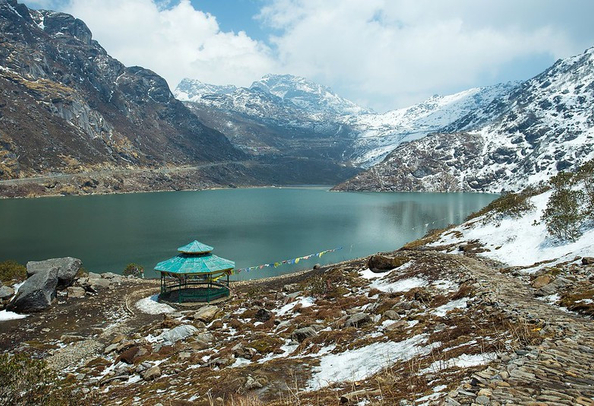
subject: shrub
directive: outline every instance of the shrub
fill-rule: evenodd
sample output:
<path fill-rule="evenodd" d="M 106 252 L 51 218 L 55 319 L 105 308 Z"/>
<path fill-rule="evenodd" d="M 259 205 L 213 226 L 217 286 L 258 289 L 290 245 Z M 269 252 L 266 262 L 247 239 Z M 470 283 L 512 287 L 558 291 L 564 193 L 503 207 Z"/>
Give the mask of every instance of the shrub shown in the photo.
<path fill-rule="evenodd" d="M 519 193 L 507 193 L 495 200 L 479 211 L 474 213 L 467 217 L 467 221 L 472 219 L 489 213 L 493 216 L 499 218 L 506 216 L 510 216 L 516 218 L 521 217 L 522 214 L 535 208 L 534 206 L 529 200 L 531 197 L 543 192 L 539 189 L 529 188 Z"/>
<path fill-rule="evenodd" d="M 132 276 L 138 278 L 144 278 L 144 268 L 140 265 L 133 263 L 129 263 L 126 267 L 123 272 L 124 277 L 125 276 Z"/>
<path fill-rule="evenodd" d="M 8 260 L 6 261 L 0 262 L 0 281 L 5 282 L 9 282 L 15 280 L 20 281 L 26 279 L 27 276 L 26 267 L 12 260 Z"/>
<path fill-rule="evenodd" d="M 580 209 L 580 203 L 584 197 L 584 192 L 577 190 L 559 189 L 552 194 L 543 213 L 542 219 L 543 219 L 550 235 L 560 240 L 567 241 L 576 241 L 581 235 L 581 227 L 584 219 L 584 215 Z"/>
<path fill-rule="evenodd" d="M 65 389 L 61 387 L 54 371 L 50 370 L 46 365 L 44 361 L 32 359 L 28 356 L 24 354 L 10 355 L 12 354 L 0 354 L 0 406 L 9 405 L 64 405 L 73 404 L 73 401 Z"/>

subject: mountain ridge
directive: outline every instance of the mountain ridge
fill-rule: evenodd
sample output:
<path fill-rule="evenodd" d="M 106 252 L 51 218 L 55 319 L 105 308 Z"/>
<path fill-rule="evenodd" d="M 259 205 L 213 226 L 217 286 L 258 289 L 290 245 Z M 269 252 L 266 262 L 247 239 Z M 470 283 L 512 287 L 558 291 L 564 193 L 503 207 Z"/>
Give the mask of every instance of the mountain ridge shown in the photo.
<path fill-rule="evenodd" d="M 594 116 L 591 111 L 594 104 L 594 47 L 581 54 L 558 61 L 547 70 L 522 84 L 501 98 L 496 99 L 485 108 L 472 112 L 429 136 L 400 146 L 373 168 L 336 187 L 337 190 L 430 191 L 471 191 L 494 192 L 517 191 L 529 185 L 534 185 L 564 170 L 573 170 L 594 156 Z"/>

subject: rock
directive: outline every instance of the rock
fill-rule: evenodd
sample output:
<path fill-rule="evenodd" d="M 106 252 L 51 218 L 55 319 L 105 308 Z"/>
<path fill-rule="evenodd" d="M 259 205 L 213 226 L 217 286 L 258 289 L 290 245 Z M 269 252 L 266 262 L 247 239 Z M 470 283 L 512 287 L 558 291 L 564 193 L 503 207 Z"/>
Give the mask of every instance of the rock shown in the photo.
<path fill-rule="evenodd" d="M 78 286 L 69 286 L 66 290 L 69 298 L 84 298 L 87 291 L 83 288 Z"/>
<path fill-rule="evenodd" d="M 122 352 L 116 360 L 117 361 L 121 361 L 127 364 L 133 364 L 134 359 L 139 351 L 139 347 L 138 346 L 134 346 L 129 348 Z"/>
<path fill-rule="evenodd" d="M 78 280 L 78 284 L 82 287 L 87 291 L 93 293 L 97 293 L 101 289 L 108 289 L 112 283 L 107 279 L 101 278 L 101 275 L 95 273 L 89 272 L 88 276 Z"/>
<path fill-rule="evenodd" d="M 216 306 L 212 305 L 208 305 L 201 308 L 194 314 L 194 318 L 203 322 L 208 323 L 215 319 L 217 312 L 218 314 L 219 308 Z"/>
<path fill-rule="evenodd" d="M 385 330 L 390 331 L 397 331 L 402 330 L 408 328 L 408 324 L 405 320 L 401 320 L 389 325 L 385 327 Z"/>
<path fill-rule="evenodd" d="M 159 367 L 158 366 L 154 366 L 144 370 L 141 374 L 142 378 L 147 381 L 153 380 L 161 376 L 161 371 Z"/>
<path fill-rule="evenodd" d="M 549 284 L 552 280 L 552 276 L 548 274 L 544 274 L 546 275 L 541 275 L 534 279 L 532 283 L 532 287 L 536 289 L 539 289 Z"/>
<path fill-rule="evenodd" d="M 393 257 L 377 254 L 370 257 L 368 261 L 368 267 L 372 272 L 379 273 L 385 272 L 399 267 L 405 263 L 409 261 L 409 259 L 405 257 Z"/>
<path fill-rule="evenodd" d="M 255 379 L 250 375 L 248 375 L 246 381 L 244 385 L 245 390 L 261 389 L 264 385 L 258 381 L 259 380 Z"/>
<path fill-rule="evenodd" d="M 108 354 L 112 352 L 117 350 L 118 346 L 117 342 L 106 347 L 104 351 L 104 354 Z"/>
<path fill-rule="evenodd" d="M 344 327 L 359 327 L 369 322 L 371 322 L 371 318 L 368 314 L 361 312 L 353 315 L 346 320 L 344 324 Z"/>
<path fill-rule="evenodd" d="M 394 310 L 391 309 L 384 312 L 383 315 L 385 317 L 388 319 L 393 320 L 398 320 L 400 319 L 400 315 Z"/>
<path fill-rule="evenodd" d="M 111 272 L 108 272 L 100 274 L 100 276 L 102 279 L 106 279 L 110 281 L 110 283 L 120 283 L 122 282 L 124 278 L 120 275 Z"/>
<path fill-rule="evenodd" d="M 317 334 L 315 330 L 311 327 L 304 327 L 294 331 L 291 335 L 291 338 L 299 342 L 303 341 L 307 338 L 314 336 Z"/>
<path fill-rule="evenodd" d="M 198 330 L 197 328 L 191 325 L 181 325 L 174 328 L 164 332 L 160 334 L 157 338 L 166 342 L 174 343 L 178 341 L 183 340 L 195 334 Z"/>
<path fill-rule="evenodd" d="M 53 269 L 57 269 L 58 281 L 58 289 L 66 288 L 73 283 L 77 274 L 81 267 L 82 263 L 80 259 L 69 257 L 65 257 L 63 258 L 57 258 L 40 261 L 31 261 L 27 263 L 27 272 L 28 276 L 31 276 L 41 272 L 47 272 Z"/>
<path fill-rule="evenodd" d="M 480 405 L 489 405 L 490 403 L 490 399 L 487 397 L 482 395 L 476 397 L 474 402 Z"/>
<path fill-rule="evenodd" d="M 295 292 L 299 290 L 299 285 L 297 284 L 287 284 L 283 286 L 283 292 L 287 292 L 287 293 L 291 292 Z"/>
<path fill-rule="evenodd" d="M 0 300 L 4 300 L 9 298 L 13 296 L 15 292 L 14 289 L 8 286 L 0 286 Z"/>
<path fill-rule="evenodd" d="M 263 308 L 260 308 L 256 313 L 254 317 L 256 321 L 265 322 L 271 319 L 272 318 L 272 314 L 267 310 Z"/>
<path fill-rule="evenodd" d="M 207 344 L 209 344 L 213 342 L 214 340 L 214 336 L 212 333 L 208 332 L 204 332 L 197 334 L 195 338 L 197 342 L 198 341 Z"/>
<path fill-rule="evenodd" d="M 13 301 L 8 304 L 7 310 L 24 313 L 41 311 L 49 307 L 56 296 L 56 288 L 58 284 L 58 270 L 54 268 L 46 272 L 38 272 L 27 279 L 20 288 Z"/>
<path fill-rule="evenodd" d="M 251 359 L 257 352 L 258 351 L 253 348 L 249 347 L 245 347 L 242 343 L 239 343 L 232 348 L 233 354 L 236 358 L 240 358 Z"/>
<path fill-rule="evenodd" d="M 581 260 L 582 265 L 593 265 L 594 263 L 594 257 L 583 257 Z"/>

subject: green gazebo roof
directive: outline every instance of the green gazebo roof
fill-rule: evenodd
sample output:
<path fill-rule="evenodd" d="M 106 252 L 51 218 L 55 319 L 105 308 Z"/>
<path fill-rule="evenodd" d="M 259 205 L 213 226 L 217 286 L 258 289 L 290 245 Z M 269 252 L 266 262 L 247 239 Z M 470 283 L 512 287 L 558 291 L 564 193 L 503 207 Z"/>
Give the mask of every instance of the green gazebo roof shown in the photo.
<path fill-rule="evenodd" d="M 178 248 L 177 250 L 182 253 L 191 254 L 198 254 L 211 252 L 214 248 L 205 244 L 201 243 L 196 240 L 194 240 L 194 241 L 184 246 Z"/>
<path fill-rule="evenodd" d="M 155 271 L 164 272 L 175 274 L 201 274 L 203 275 L 220 273 L 231 270 L 235 267 L 235 262 L 217 256 L 210 253 L 214 248 L 196 241 L 179 248 L 180 254 L 167 260 L 160 262 L 155 266 Z"/>

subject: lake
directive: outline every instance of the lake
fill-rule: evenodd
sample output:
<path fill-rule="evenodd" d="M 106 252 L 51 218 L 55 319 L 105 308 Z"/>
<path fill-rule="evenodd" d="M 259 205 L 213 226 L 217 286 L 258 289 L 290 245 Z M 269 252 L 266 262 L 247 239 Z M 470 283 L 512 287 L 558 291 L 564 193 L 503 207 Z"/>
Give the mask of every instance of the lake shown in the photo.
<path fill-rule="evenodd" d="M 397 249 L 406 243 L 422 236 L 429 230 L 460 222 L 469 214 L 482 208 L 498 196 L 487 194 L 441 193 L 331 193 L 327 188 L 260 188 L 74 197 L 0 200 L 0 260 L 13 259 L 21 263 L 55 257 L 70 256 L 80 258 L 88 271 L 121 273 L 128 263 L 134 262 L 144 266 L 146 277 L 156 277 L 153 267 L 160 261 L 176 255 L 176 249 L 196 239 L 215 248 L 214 254 L 235 261 L 237 269 L 279 262 L 335 249 L 320 257 L 316 256 L 298 263 L 241 272 L 233 279 L 249 279 L 274 276 L 312 267 L 317 263 L 325 264 Z"/>

